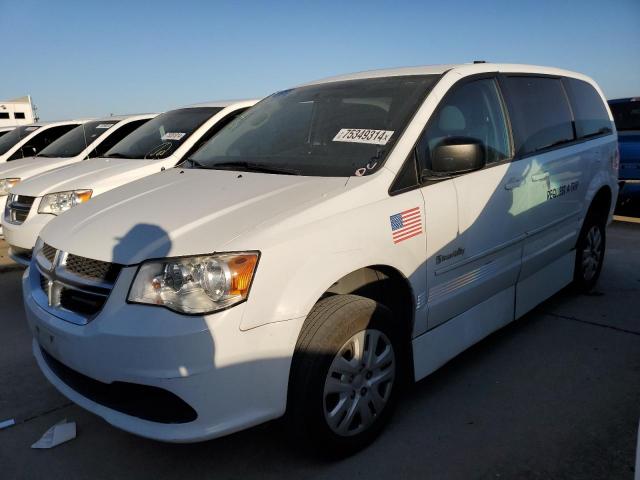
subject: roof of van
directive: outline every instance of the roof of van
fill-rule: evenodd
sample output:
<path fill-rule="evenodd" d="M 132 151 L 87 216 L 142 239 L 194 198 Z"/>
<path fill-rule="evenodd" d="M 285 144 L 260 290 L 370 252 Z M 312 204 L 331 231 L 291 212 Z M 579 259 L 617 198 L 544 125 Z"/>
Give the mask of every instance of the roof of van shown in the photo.
<path fill-rule="evenodd" d="M 640 97 L 628 97 L 624 98 L 620 98 L 612 99 L 608 100 L 608 103 L 611 104 L 623 103 L 632 102 L 640 102 Z"/>
<path fill-rule="evenodd" d="M 182 107 L 177 108 L 188 108 L 211 107 L 227 107 L 239 103 L 251 102 L 255 103 L 259 101 L 259 99 L 238 99 L 234 100 L 225 100 L 213 101 L 195 104 L 189 105 Z"/>
<path fill-rule="evenodd" d="M 37 126 L 39 127 L 48 126 L 48 127 L 55 126 L 73 124 L 82 124 L 91 121 L 95 120 L 95 118 L 81 118 L 79 119 L 75 119 L 55 121 L 35 122 L 31 124 L 21 125 L 20 126 L 28 127 L 33 126 Z"/>
<path fill-rule="evenodd" d="M 118 115 L 112 115 L 99 118 L 93 119 L 93 121 L 113 121 L 130 120 L 134 120 L 152 118 L 158 115 L 158 113 L 142 113 L 138 114 Z"/>
<path fill-rule="evenodd" d="M 308 85 L 358 79 L 387 77 L 394 76 L 423 75 L 440 75 L 450 71 L 458 71 L 462 74 L 489 72 L 528 73 L 566 76 L 589 80 L 589 78 L 579 73 L 552 67 L 518 64 L 488 63 L 482 62 L 480 63 L 454 64 L 433 65 L 406 67 L 375 70 L 366 71 L 330 77 L 306 83 L 303 85 Z"/>

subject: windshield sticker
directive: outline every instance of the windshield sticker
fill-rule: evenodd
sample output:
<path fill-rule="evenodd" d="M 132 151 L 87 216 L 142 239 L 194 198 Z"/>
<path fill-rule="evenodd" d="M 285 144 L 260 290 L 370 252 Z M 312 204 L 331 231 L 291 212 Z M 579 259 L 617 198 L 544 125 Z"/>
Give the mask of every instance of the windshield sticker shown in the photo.
<path fill-rule="evenodd" d="M 187 133 L 179 132 L 168 132 L 163 135 L 162 134 L 161 140 L 169 140 L 178 141 L 182 139 L 186 134 Z"/>
<path fill-rule="evenodd" d="M 341 129 L 332 140 L 338 142 L 363 143 L 381 145 L 386 145 L 393 134 L 395 132 L 393 131 L 366 129 Z"/>
<path fill-rule="evenodd" d="M 110 128 L 115 124 L 106 123 L 104 124 L 100 124 L 96 126 L 96 129 L 106 129 Z"/>
<path fill-rule="evenodd" d="M 360 168 L 355 171 L 355 176 L 364 176 L 367 170 L 366 168 Z"/>

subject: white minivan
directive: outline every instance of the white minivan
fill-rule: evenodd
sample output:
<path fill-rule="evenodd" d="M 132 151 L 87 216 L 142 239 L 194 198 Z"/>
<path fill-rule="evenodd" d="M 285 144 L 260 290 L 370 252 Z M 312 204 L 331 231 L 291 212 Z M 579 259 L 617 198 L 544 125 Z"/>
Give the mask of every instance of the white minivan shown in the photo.
<path fill-rule="evenodd" d="M 5 238 L 10 246 L 10 255 L 13 260 L 24 265 L 29 263 L 32 249 L 42 228 L 56 216 L 74 206 L 114 188 L 176 165 L 187 155 L 194 152 L 224 126 L 254 104 L 256 100 L 210 102 L 189 106 L 163 113 L 116 144 L 112 143 L 108 151 L 104 149 L 91 160 L 80 162 L 65 168 L 43 173 L 12 188 L 7 207 L 0 204 L 4 213 L 2 220 Z M 0 179 L 3 170 L 0 166 Z"/>
<path fill-rule="evenodd" d="M 25 308 L 33 337 L 33 352 L 45 376 L 68 398 L 126 431 L 163 441 L 192 442 L 221 436 L 285 415 L 292 433 L 322 449 L 345 455 L 371 442 L 390 416 L 402 382 L 421 380 L 467 347 L 524 314 L 571 282 L 584 291 L 594 286 L 603 264 L 606 229 L 617 192 L 617 137 L 609 109 L 596 83 L 586 76 L 560 69 L 521 65 L 483 63 L 371 71 L 323 80 L 272 94 L 225 128 L 179 167 L 108 192 L 52 221 L 42 231 L 23 282 Z"/>
<path fill-rule="evenodd" d="M 7 198 L 11 189 L 24 180 L 44 172 L 76 163 L 86 159 L 100 156 L 111 147 L 157 114 L 143 114 L 128 116 L 112 116 L 102 119 L 86 121 L 65 133 L 33 156 L 5 163 L 0 165 L 0 212 L 4 211 Z M 81 202 L 87 200 L 86 195 L 77 197 L 74 201 Z M 0 233 L 4 233 L 1 226 L 4 219 L 0 223 Z M 25 199 L 21 203 L 29 201 Z"/>
<path fill-rule="evenodd" d="M 84 119 L 82 120 L 74 120 L 54 122 L 40 122 L 28 125 L 18 126 L 0 137 L 0 165 L 6 162 L 27 158 L 35 155 L 67 132 L 88 120 Z"/>
<path fill-rule="evenodd" d="M 0 137 L 1 137 L 12 130 L 15 129 L 15 126 L 9 126 L 7 127 L 0 127 Z"/>

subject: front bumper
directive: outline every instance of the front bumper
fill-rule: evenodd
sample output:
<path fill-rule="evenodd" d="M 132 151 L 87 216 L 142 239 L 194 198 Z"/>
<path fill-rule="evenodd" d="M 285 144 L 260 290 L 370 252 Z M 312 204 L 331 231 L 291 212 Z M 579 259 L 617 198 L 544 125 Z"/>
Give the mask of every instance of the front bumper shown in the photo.
<path fill-rule="evenodd" d="M 2 216 L 3 220 L 4 233 L 5 239 L 9 245 L 17 247 L 24 250 L 32 250 L 41 231 L 52 219 L 56 218 L 54 215 L 37 213 L 38 198 L 35 203 L 24 222 L 18 225 L 6 222 L 4 218 L 4 207 Z"/>
<path fill-rule="evenodd" d="M 101 313 L 86 325 L 78 325 L 62 320 L 39 306 L 32 297 L 30 275 L 39 273 L 33 265 L 23 275 L 24 304 L 29 325 L 33 335 L 33 352 L 44 375 L 60 392 L 82 407 L 100 416 L 116 427 L 141 436 L 169 442 L 194 442 L 222 436 L 280 416 L 285 412 L 290 362 L 303 318 L 269 324 L 244 332 L 238 329 L 244 312 L 244 304 L 216 314 L 204 316 L 184 316 L 160 307 L 127 304 L 125 300 L 136 267 L 124 268 Z M 118 382 L 155 387 L 175 395 L 197 413 L 195 420 L 179 423 L 162 423 L 126 413 L 82 394 L 58 376 L 41 350 L 69 369 L 98 382 L 111 385 Z"/>

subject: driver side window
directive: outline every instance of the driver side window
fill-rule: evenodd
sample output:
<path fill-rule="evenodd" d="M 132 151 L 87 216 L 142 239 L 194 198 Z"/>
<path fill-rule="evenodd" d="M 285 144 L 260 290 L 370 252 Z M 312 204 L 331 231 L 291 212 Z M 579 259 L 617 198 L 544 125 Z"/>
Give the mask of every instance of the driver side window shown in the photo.
<path fill-rule="evenodd" d="M 478 144 L 484 155 L 484 160 L 487 165 L 505 160 L 511 157 L 511 144 L 506 122 L 506 117 L 495 79 L 482 79 L 470 82 L 456 88 L 444 98 L 430 121 L 417 146 L 417 155 L 421 171 L 431 171 L 435 151 L 440 147 L 448 145 L 465 144 Z"/>

